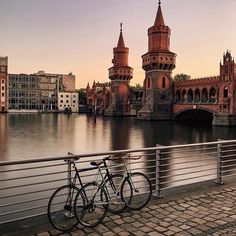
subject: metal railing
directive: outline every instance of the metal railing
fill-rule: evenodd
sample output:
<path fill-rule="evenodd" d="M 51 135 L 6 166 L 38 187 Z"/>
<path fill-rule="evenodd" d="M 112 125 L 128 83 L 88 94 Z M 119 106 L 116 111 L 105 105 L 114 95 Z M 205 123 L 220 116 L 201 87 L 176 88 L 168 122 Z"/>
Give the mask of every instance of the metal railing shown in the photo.
<path fill-rule="evenodd" d="M 167 146 L 162 146 L 158 145 L 155 147 L 130 150 L 123 150 L 99 153 L 74 155 L 69 152 L 67 156 L 27 160 L 9 161 L 0 161 L 0 224 L 27 218 L 46 214 L 48 201 L 52 193 L 60 186 L 68 184 L 74 173 L 70 161 L 64 161 L 73 158 L 80 158 L 76 162 L 78 169 L 85 168 L 90 166 L 90 161 L 98 160 L 108 156 L 143 156 L 138 160 L 129 160 L 129 169 L 133 172 L 137 171 L 142 172 L 148 176 L 151 181 L 154 195 L 159 197 L 162 191 L 186 185 L 215 179 L 216 183 L 222 184 L 224 179 L 227 177 L 236 175 L 236 140 L 231 140 L 201 143 Z M 83 183 L 94 181 L 96 170 L 90 170 L 81 173 Z M 113 167 L 112 172 L 123 172 L 122 168 Z"/>

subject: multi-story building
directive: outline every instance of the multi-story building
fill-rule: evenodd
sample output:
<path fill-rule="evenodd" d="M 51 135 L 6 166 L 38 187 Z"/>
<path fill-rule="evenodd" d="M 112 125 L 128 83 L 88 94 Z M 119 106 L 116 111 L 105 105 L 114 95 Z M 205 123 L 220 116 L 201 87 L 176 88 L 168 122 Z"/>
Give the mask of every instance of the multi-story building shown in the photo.
<path fill-rule="evenodd" d="M 8 57 L 0 57 L 0 112 L 6 112 L 8 109 Z"/>
<path fill-rule="evenodd" d="M 58 95 L 58 107 L 59 111 L 74 112 L 78 112 L 79 110 L 79 96 L 78 92 L 59 92 Z"/>
<path fill-rule="evenodd" d="M 33 110 L 31 109 L 40 110 L 58 110 L 58 93 L 64 91 L 75 91 L 75 76 L 71 74 L 67 75 L 45 73 L 44 71 L 40 71 L 37 73 L 28 75 L 26 74 L 9 74 L 9 82 L 8 80 L 9 87 L 9 110 L 14 109 L 20 109 Z"/>

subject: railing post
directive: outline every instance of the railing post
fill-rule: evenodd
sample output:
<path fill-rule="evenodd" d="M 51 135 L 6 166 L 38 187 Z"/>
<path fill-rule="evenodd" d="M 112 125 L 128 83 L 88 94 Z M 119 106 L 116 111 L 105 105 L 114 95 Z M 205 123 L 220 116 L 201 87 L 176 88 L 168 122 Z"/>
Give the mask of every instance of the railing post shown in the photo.
<path fill-rule="evenodd" d="M 219 184 L 223 184 L 222 175 L 222 143 L 218 143 L 217 146 L 217 178 L 216 183 Z M 220 141 L 219 139 L 218 141 Z"/>
<path fill-rule="evenodd" d="M 71 159 L 68 159 L 67 162 L 67 174 L 68 172 L 67 177 L 68 185 L 71 185 L 71 180 L 72 176 L 71 171 L 72 171 L 71 164 Z M 69 156 L 73 156 L 73 154 L 69 152 L 68 153 Z"/>
<path fill-rule="evenodd" d="M 161 197 L 160 191 L 161 193 L 160 182 L 160 168 L 161 152 L 158 148 L 156 151 L 156 172 L 155 187 L 156 192 L 155 196 L 159 198 Z M 160 146 L 161 145 L 156 145 L 156 147 Z"/>

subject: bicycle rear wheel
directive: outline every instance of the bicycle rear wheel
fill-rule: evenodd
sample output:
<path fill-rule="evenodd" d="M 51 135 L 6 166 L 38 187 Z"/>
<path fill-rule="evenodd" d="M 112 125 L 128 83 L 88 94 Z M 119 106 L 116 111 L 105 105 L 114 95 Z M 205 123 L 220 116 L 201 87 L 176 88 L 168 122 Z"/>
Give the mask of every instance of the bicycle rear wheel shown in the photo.
<path fill-rule="evenodd" d="M 89 227 L 93 227 L 97 225 L 102 222 L 105 217 L 107 213 L 108 201 L 108 197 L 106 191 L 102 188 L 95 182 L 91 182 L 83 186 L 78 193 L 75 199 L 75 213 L 78 220 L 83 226 Z"/>
<path fill-rule="evenodd" d="M 79 191 L 80 190 L 76 187 L 70 185 L 66 185 L 57 189 L 52 195 L 49 201 L 48 206 L 47 212 L 50 223 L 57 229 L 61 231 L 69 231 L 73 229 L 73 228 L 77 226 L 78 222 L 77 218 L 75 217 L 74 206 L 74 201 L 76 196 Z"/>
<path fill-rule="evenodd" d="M 123 183 L 121 189 L 121 194 L 122 200 L 126 203 L 127 207 L 133 210 L 139 210 L 147 205 L 151 198 L 152 192 L 151 182 L 150 181 L 147 176 L 139 172 L 135 172 L 130 174 L 129 175 Z M 130 198 L 125 197 L 124 193 L 127 188 L 127 185 L 131 185 L 132 189 L 132 194 Z"/>
<path fill-rule="evenodd" d="M 122 200 L 121 195 L 121 188 L 122 184 L 123 176 L 122 174 L 116 174 L 109 176 L 106 180 L 105 185 L 106 183 L 106 188 L 108 192 L 108 196 L 109 202 L 108 207 L 108 211 L 112 213 L 119 213 L 125 210 L 127 207 L 124 201 Z M 127 184 L 126 187 L 126 195 L 129 199 L 131 196 L 132 187 L 131 186 Z"/>

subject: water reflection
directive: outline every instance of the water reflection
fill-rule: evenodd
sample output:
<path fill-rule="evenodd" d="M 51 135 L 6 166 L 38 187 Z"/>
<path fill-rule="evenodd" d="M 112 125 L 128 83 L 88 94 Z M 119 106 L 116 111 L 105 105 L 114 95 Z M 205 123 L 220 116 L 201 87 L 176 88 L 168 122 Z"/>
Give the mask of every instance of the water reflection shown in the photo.
<path fill-rule="evenodd" d="M 8 160 L 59 156 L 66 155 L 68 151 L 78 154 L 98 152 L 122 149 L 131 149 L 155 146 L 156 144 L 165 145 L 170 145 L 214 141 L 218 139 L 236 139 L 236 127 L 215 127 L 204 125 L 196 126 L 194 123 L 190 124 L 180 124 L 175 122 L 159 121 L 142 121 L 127 117 L 97 117 L 97 121 L 95 124 L 92 116 L 74 114 L 69 116 L 62 114 L 0 114 L 0 160 Z"/>

